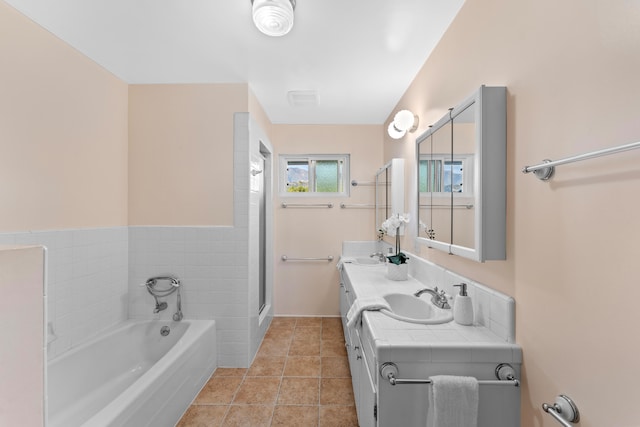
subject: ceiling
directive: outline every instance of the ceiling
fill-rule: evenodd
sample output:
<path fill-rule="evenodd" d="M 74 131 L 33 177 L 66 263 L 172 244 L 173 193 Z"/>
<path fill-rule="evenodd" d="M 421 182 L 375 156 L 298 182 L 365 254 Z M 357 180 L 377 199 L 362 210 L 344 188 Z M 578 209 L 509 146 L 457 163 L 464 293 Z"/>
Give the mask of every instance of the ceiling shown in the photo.
<path fill-rule="evenodd" d="M 273 38 L 262 34 L 253 26 L 250 0 L 4 0 L 9 4 L 126 82 L 132 84 L 171 83 L 248 83 L 273 123 L 300 124 L 383 124 L 463 4 L 464 0 L 297 0 L 294 28 L 286 36 Z M 315 91 L 318 102 L 313 106 L 290 106 L 287 95 L 289 91 Z"/>

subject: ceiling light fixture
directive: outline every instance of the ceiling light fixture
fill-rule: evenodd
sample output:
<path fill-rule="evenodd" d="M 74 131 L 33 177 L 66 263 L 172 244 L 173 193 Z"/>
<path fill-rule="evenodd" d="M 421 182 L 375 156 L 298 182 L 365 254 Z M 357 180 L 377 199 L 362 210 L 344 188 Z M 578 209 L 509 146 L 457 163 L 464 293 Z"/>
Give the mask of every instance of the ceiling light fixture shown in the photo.
<path fill-rule="evenodd" d="M 296 0 L 252 0 L 252 10 L 254 25 L 263 33 L 267 35 L 276 37 L 286 35 L 292 29 L 294 21 L 294 13 Z"/>
<path fill-rule="evenodd" d="M 388 128 L 388 133 L 391 138 L 395 139 L 399 139 L 405 136 L 406 132 L 415 132 L 417 129 L 419 121 L 419 117 L 408 110 L 401 110 L 396 113 L 393 120 L 390 124 Z"/>

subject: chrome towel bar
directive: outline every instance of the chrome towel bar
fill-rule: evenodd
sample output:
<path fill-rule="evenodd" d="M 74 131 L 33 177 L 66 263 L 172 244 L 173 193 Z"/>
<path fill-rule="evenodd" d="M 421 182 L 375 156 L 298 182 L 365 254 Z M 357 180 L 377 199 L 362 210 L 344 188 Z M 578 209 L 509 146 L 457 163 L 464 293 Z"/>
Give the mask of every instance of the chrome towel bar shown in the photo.
<path fill-rule="evenodd" d="M 519 380 L 515 378 L 515 372 L 511 366 L 511 365 L 503 363 L 497 366 L 495 372 L 497 380 L 478 380 L 478 384 L 483 385 L 511 385 L 517 387 L 520 385 Z M 431 379 L 405 379 L 395 378 L 398 374 L 398 368 L 396 364 L 392 362 L 385 362 L 380 367 L 380 375 L 388 380 L 391 385 L 410 384 L 432 384 Z"/>
<path fill-rule="evenodd" d="M 333 208 L 333 203 L 318 203 L 314 204 L 312 203 L 308 204 L 304 204 L 286 203 L 284 202 L 281 204 L 282 208 Z"/>
<path fill-rule="evenodd" d="M 296 258 L 292 258 L 285 255 L 281 256 L 282 261 L 325 261 L 330 262 L 334 260 L 334 257 L 330 255 L 326 257 L 318 257 Z"/>
<path fill-rule="evenodd" d="M 574 402 L 567 395 L 558 395 L 555 402 L 553 405 L 542 403 L 542 407 L 545 412 L 549 414 L 564 427 L 571 427 L 571 423 L 575 423 L 579 422 L 580 417 L 578 409 Z"/>
<path fill-rule="evenodd" d="M 376 182 L 359 182 L 355 179 L 351 181 L 351 185 L 355 187 L 356 186 L 375 186 L 376 184 Z"/>
<path fill-rule="evenodd" d="M 640 141 L 634 143 L 603 149 L 553 161 L 546 159 L 540 164 L 532 166 L 525 166 L 522 171 L 524 173 L 534 172 L 534 175 L 541 180 L 548 180 L 553 176 L 555 166 L 571 163 L 603 156 L 622 152 L 634 149 L 640 148 Z"/>

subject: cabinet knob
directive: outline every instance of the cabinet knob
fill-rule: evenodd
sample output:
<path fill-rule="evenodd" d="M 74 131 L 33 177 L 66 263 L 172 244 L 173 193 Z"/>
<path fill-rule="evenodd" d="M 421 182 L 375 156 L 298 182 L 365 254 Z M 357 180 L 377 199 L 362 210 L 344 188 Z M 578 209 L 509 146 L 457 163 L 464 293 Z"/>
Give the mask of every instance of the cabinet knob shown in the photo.
<path fill-rule="evenodd" d="M 361 348 L 358 346 L 354 346 L 355 351 L 356 350 L 359 350 Z"/>
<path fill-rule="evenodd" d="M 356 358 L 357 360 L 361 360 L 362 358 L 362 356 L 361 355 L 357 355 Z"/>

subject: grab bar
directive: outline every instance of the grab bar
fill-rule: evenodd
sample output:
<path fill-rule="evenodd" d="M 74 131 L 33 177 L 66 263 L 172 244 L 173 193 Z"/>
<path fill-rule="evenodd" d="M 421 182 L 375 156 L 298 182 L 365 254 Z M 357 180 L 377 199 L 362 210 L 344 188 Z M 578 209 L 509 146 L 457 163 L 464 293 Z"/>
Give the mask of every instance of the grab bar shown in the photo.
<path fill-rule="evenodd" d="M 359 182 L 355 179 L 351 181 L 351 185 L 355 187 L 356 186 L 375 186 L 376 184 L 376 182 Z"/>
<path fill-rule="evenodd" d="M 458 208 L 462 208 L 471 209 L 474 207 L 473 204 L 452 204 L 454 205 L 448 204 L 422 204 L 418 206 L 421 208 L 437 207 L 435 208 L 451 208 L 449 207 Z"/>
<path fill-rule="evenodd" d="M 379 373 L 382 377 L 387 379 L 392 386 L 403 384 L 432 384 L 432 379 L 400 379 L 396 377 L 398 374 L 398 368 L 396 364 L 392 362 L 385 362 L 380 367 Z M 515 378 L 515 372 L 509 364 L 504 363 L 498 365 L 496 368 L 495 373 L 498 380 L 478 380 L 478 384 L 485 385 L 511 385 L 518 387 L 520 384 L 519 380 Z"/>
<path fill-rule="evenodd" d="M 575 423 L 579 422 L 580 417 L 578 409 L 572 399 L 565 395 L 558 395 L 555 402 L 553 405 L 542 403 L 542 407 L 545 412 L 549 414 L 564 427 L 572 427 L 570 423 Z"/>
<path fill-rule="evenodd" d="M 555 166 L 571 163 L 603 156 L 622 152 L 634 149 L 640 148 L 640 141 L 632 143 L 590 152 L 554 161 L 546 159 L 540 164 L 532 166 L 525 166 L 522 171 L 524 173 L 534 172 L 534 175 L 541 180 L 547 181 L 554 175 Z"/>
<path fill-rule="evenodd" d="M 371 204 L 349 204 L 341 203 L 340 206 L 342 209 L 353 208 L 368 209 L 372 209 L 376 207 L 375 205 Z"/>
<path fill-rule="evenodd" d="M 323 258 L 319 257 L 296 258 L 291 258 L 285 255 L 281 256 L 282 261 L 326 261 L 330 262 L 334 260 L 334 257 L 330 255 L 326 257 Z"/>
<path fill-rule="evenodd" d="M 326 203 L 308 204 L 304 204 L 286 203 L 284 202 L 281 204 L 282 208 L 318 208 L 316 207 L 325 208 L 333 208 L 333 203 Z"/>

